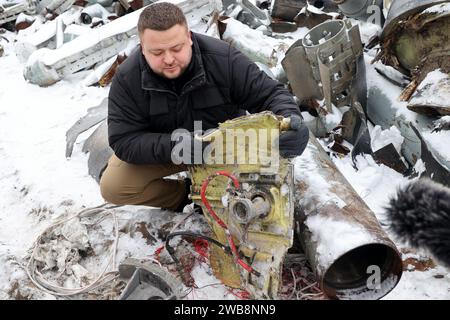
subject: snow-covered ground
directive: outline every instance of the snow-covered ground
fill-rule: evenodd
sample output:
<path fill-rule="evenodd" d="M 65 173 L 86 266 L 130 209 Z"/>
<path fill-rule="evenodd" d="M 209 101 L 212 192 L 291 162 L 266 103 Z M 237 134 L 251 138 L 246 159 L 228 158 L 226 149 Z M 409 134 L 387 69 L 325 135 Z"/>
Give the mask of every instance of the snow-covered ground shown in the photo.
<path fill-rule="evenodd" d="M 65 158 L 65 134 L 75 121 L 84 115 L 89 107 L 98 105 L 108 93 L 109 88 L 87 87 L 81 84 L 89 72 L 80 72 L 44 89 L 26 82 L 22 74 L 24 65 L 20 63 L 15 54 L 13 45 L 14 33 L 3 34 L 10 42 L 0 41 L 5 51 L 0 61 L 0 299 L 54 299 L 52 295 L 41 292 L 32 285 L 23 268 L 24 259 L 40 233 L 58 218 L 72 215 L 87 207 L 92 207 L 103 203 L 97 183 L 88 175 L 87 156 L 81 152 L 82 144 L 92 130 L 80 136 L 70 159 Z M 357 158 L 358 170 L 353 169 L 351 158 L 347 157 L 333 157 L 333 161 L 359 194 L 383 223 L 384 208 L 399 187 L 407 183 L 408 179 L 386 166 L 377 164 L 370 156 Z M 155 251 L 163 244 L 156 233 L 151 235 L 156 239 L 149 242 L 136 229 L 136 224 L 143 223 L 154 230 L 171 219 L 178 222 L 183 216 L 143 207 L 126 207 L 116 210 L 120 232 L 116 260 L 120 261 L 127 257 L 133 257 L 153 259 Z M 425 271 L 412 267 L 405 271 L 399 284 L 385 299 L 450 299 L 450 271 L 438 265 Z M 213 276 L 209 267 L 203 263 L 197 263 L 191 273 L 199 288 L 188 292 L 185 299 L 235 299 L 234 295 Z M 113 221 L 106 219 L 90 236 L 91 245 L 95 248 L 100 260 L 85 264 L 88 274 L 84 276 L 92 280 L 107 261 L 107 247 L 104 239 L 113 240 Z M 184 222 L 191 231 L 202 228 L 201 217 L 190 217 Z M 418 261 L 429 261 L 422 252 L 405 251 L 405 257 Z M 377 29 L 369 25 L 362 29 L 365 38 Z M 63 285 L 69 285 L 78 282 L 74 270 L 74 276 Z M 393 137 L 388 130 L 384 135 L 379 132 L 379 136 L 388 139 Z M 397 243 L 400 248 L 406 248 L 403 244 Z"/>

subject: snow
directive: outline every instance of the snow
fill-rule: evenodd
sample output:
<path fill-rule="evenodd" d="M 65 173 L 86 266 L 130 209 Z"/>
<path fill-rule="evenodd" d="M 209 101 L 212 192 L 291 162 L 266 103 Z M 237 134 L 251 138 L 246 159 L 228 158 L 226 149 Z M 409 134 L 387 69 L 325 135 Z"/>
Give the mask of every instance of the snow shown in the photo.
<path fill-rule="evenodd" d="M 355 248 L 375 241 L 373 235 L 359 225 L 353 225 L 347 222 L 339 221 L 329 217 L 323 217 L 319 215 L 315 215 L 306 219 L 306 224 L 313 235 L 312 240 L 320 245 L 317 246 L 318 262 L 321 266 L 330 266 L 335 260 L 351 250 Z M 338 239 L 341 241 L 336 241 Z"/>
<path fill-rule="evenodd" d="M 429 8 L 428 8 L 421 13 L 423 14 L 433 14 L 446 13 L 450 12 L 450 3 L 441 3 L 443 4 L 438 4 Z"/>
<path fill-rule="evenodd" d="M 387 130 L 383 130 L 380 126 L 376 125 L 370 133 L 371 137 L 371 146 L 373 151 L 375 152 L 380 149 L 391 143 L 392 143 L 399 154 L 401 154 L 401 148 L 404 138 L 401 133 L 396 126 L 392 126 Z"/>
<path fill-rule="evenodd" d="M 82 82 L 91 71 L 85 71 L 74 74 L 49 87 L 43 88 L 27 83 L 22 76 L 23 65 L 15 55 L 14 42 L 15 35 L 7 31 L 4 35 L 11 41 L 1 43 L 6 53 L 0 59 L 0 194 L 0 266 L 0 299 L 13 299 L 19 290 L 20 294 L 32 299 L 56 299 L 32 287 L 24 271 L 20 266 L 38 236 L 58 218 L 72 215 L 86 207 L 92 207 L 103 203 L 97 183 L 88 175 L 87 156 L 81 152 L 81 147 L 89 132 L 80 136 L 75 145 L 71 160 L 65 158 L 65 134 L 75 121 L 84 116 L 88 108 L 98 105 L 108 94 L 109 88 L 87 87 Z M 332 156 L 332 160 L 356 191 L 372 210 L 380 221 L 384 222 L 384 208 L 399 187 L 404 186 L 409 180 L 386 166 L 377 164 L 371 156 L 357 156 L 355 169 L 350 158 Z M 129 257 L 152 259 L 155 250 L 163 244 L 155 233 L 156 242 L 150 245 L 135 228 L 135 223 L 144 222 L 152 226 L 154 230 L 171 221 L 180 221 L 179 216 L 156 209 L 136 206 L 116 209 L 121 231 L 117 255 L 117 262 Z M 385 299 L 448 299 L 450 295 L 450 274 L 448 269 L 439 266 L 426 271 L 405 271 L 398 285 Z M 96 230 L 88 232 L 90 242 L 98 257 L 71 267 L 75 278 L 68 278 L 65 286 L 80 285 L 80 279 L 98 274 L 106 262 L 109 248 L 107 241 L 113 238 L 113 224 L 111 219 L 105 219 Z M 308 221 L 308 227 L 316 230 L 326 245 L 318 250 L 331 250 L 334 254 L 345 251 L 347 245 L 361 242 L 364 238 L 356 226 L 345 225 L 330 218 L 325 219 L 313 216 Z M 206 263 L 196 263 L 191 273 L 199 288 L 187 292 L 186 299 L 236 299 L 215 277 Z M 302 174 L 314 187 L 318 199 L 332 200 L 340 207 L 345 206 L 345 202 L 332 192 L 330 182 L 312 173 L 315 168 L 311 153 L 306 150 L 300 162 L 298 157 L 294 163 L 298 174 Z M 401 90 L 388 82 L 373 76 L 375 71 L 370 63 L 370 57 L 366 56 L 369 85 L 378 85 L 398 109 L 398 114 L 415 121 L 416 114 L 406 109 L 406 104 L 396 101 Z M 375 127 L 376 137 L 372 143 L 378 147 L 393 141 L 397 148 L 401 140 L 395 129 L 382 130 Z M 437 149 L 448 150 L 448 132 L 423 134 L 425 138 Z M 202 231 L 204 226 L 200 217 L 191 217 L 180 226 L 180 230 Z M 365 39 L 376 30 L 375 26 L 360 24 Z M 288 45 L 308 31 L 302 28 L 285 40 Z M 236 25 L 230 32 L 242 33 L 244 27 Z M 419 160 L 416 165 L 416 171 L 420 173 L 422 164 Z M 271 39 L 266 39 L 269 47 L 278 42 Z M 343 237 L 347 238 L 346 242 L 335 241 Z M 405 248 L 405 244 L 397 243 L 400 248 Z M 67 238 L 70 230 L 64 229 Z"/>
<path fill-rule="evenodd" d="M 444 131 L 436 132 L 427 132 L 423 133 L 423 137 L 426 142 L 435 150 L 439 150 L 439 155 L 443 157 L 446 161 L 450 161 L 450 147 L 449 149 L 448 144 L 450 137 L 450 132 L 448 131 L 442 130 Z"/>
<path fill-rule="evenodd" d="M 426 105 L 446 107 L 448 108 L 448 99 L 447 95 L 450 90 L 450 76 L 438 69 L 427 74 L 426 78 L 422 81 L 418 87 L 416 93 L 412 97 L 410 103 L 412 105 Z"/>

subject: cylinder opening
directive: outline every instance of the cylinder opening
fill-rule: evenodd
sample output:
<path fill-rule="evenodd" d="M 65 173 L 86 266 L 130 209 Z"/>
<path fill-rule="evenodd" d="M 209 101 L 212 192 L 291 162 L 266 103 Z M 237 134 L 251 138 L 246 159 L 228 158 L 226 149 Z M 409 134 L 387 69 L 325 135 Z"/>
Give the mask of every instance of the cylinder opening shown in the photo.
<path fill-rule="evenodd" d="M 345 26 L 343 21 L 337 20 L 332 21 L 327 21 L 317 26 L 310 30 L 310 32 L 306 34 L 303 40 L 303 45 L 306 47 L 313 47 L 319 45 L 325 41 L 329 41 L 339 33 Z"/>
<path fill-rule="evenodd" d="M 325 273 L 323 280 L 323 289 L 326 294 L 331 297 L 341 299 L 378 299 L 384 296 L 394 288 L 400 279 L 402 272 L 402 261 L 397 251 L 389 246 L 382 244 L 369 244 L 354 249 L 348 252 L 335 261 Z"/>
<path fill-rule="evenodd" d="M 246 200 L 242 199 L 238 201 L 237 201 L 232 204 L 232 211 L 235 217 L 241 222 L 246 222 L 249 220 L 251 213 L 251 203 L 249 200 L 245 199 Z"/>

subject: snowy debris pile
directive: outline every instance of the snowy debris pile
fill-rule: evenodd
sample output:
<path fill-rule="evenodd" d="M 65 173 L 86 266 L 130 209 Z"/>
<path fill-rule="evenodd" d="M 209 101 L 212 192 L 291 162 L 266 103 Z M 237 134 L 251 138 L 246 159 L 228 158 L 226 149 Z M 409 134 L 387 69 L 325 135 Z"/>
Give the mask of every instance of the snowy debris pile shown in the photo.
<path fill-rule="evenodd" d="M 420 159 L 426 169 L 421 173 L 449 186 L 450 170 L 449 154 L 446 149 L 438 146 L 435 141 L 440 139 L 432 129 L 440 124 L 433 124 L 441 117 L 449 114 L 450 107 L 448 103 L 450 76 L 450 58 L 448 54 L 450 47 L 448 39 L 450 27 L 450 1 L 432 1 L 397 0 L 392 2 L 389 8 L 385 25 L 380 36 L 381 42 L 379 48 L 375 47 L 370 53 L 373 58 L 371 62 L 377 62 L 371 66 L 378 74 L 369 71 L 368 79 L 372 82 L 369 91 L 368 105 L 367 112 L 369 120 L 385 129 L 395 125 L 405 139 L 401 148 L 401 154 L 404 158 L 406 167 L 410 172 Z M 397 99 L 389 101 L 388 95 L 395 92 L 402 102 L 400 104 Z M 393 83 L 383 88 L 381 84 L 385 80 L 377 80 L 380 76 Z"/>
<path fill-rule="evenodd" d="M 422 114 L 434 116 L 450 114 L 450 108 L 446 96 L 450 91 L 450 57 L 448 53 L 450 49 L 448 38 L 450 27 L 450 1 L 428 1 L 420 2 L 408 0 L 397 0 L 392 5 L 381 37 L 382 41 L 381 50 L 376 59 L 380 59 L 384 63 L 393 67 L 411 78 L 411 82 L 404 90 L 401 96 L 402 101 L 408 101 L 408 109 Z"/>

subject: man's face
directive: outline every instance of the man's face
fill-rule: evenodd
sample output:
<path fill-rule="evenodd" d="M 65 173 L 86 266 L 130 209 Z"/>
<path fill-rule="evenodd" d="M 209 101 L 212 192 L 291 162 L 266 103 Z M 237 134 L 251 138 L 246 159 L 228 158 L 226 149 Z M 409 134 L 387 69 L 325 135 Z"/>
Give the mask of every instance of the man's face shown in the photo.
<path fill-rule="evenodd" d="M 169 79 L 174 79 L 180 76 L 187 68 L 192 58 L 192 42 L 191 35 L 186 26 L 178 24 L 165 31 L 157 31 L 149 29 L 145 29 L 143 33 L 140 34 L 142 52 L 151 69 L 158 74 Z"/>

